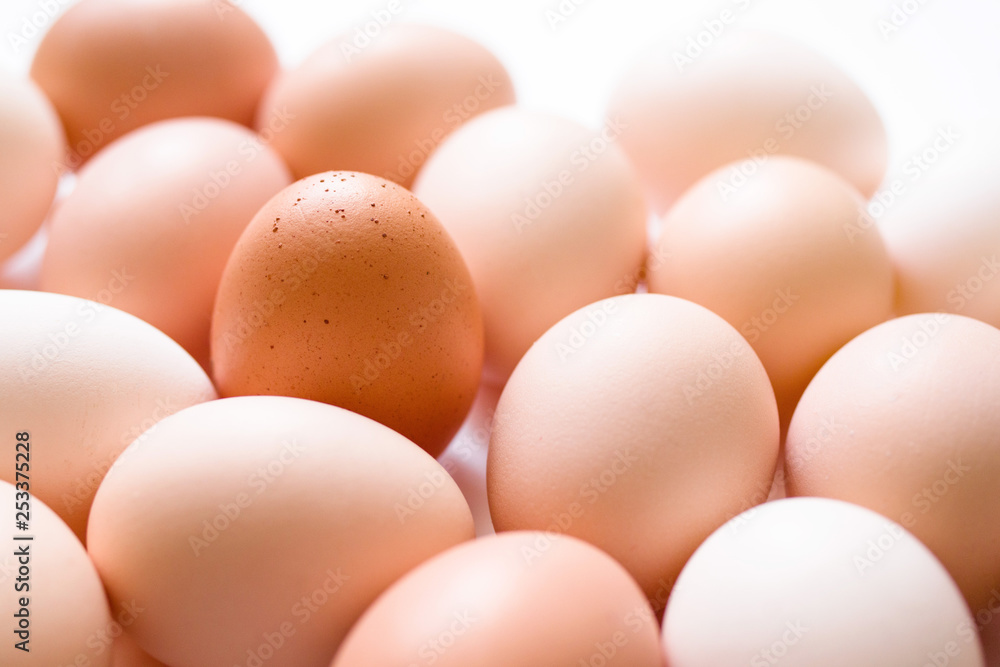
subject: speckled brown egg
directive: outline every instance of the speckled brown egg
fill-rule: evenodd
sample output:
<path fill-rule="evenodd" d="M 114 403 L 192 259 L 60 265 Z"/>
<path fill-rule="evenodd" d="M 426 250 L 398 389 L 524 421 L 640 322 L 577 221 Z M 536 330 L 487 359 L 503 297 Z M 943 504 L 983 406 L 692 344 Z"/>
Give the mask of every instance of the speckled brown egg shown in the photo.
<path fill-rule="evenodd" d="M 297 181 L 270 200 L 255 216 L 235 247 L 224 272 L 216 300 L 212 326 L 212 369 L 221 393 L 226 396 L 258 394 L 285 395 L 323 401 L 360 413 L 393 428 L 437 456 L 460 426 L 476 394 L 483 358 L 483 319 L 470 275 L 456 245 L 432 213 L 406 189 L 380 177 L 354 172 L 325 172 Z"/>

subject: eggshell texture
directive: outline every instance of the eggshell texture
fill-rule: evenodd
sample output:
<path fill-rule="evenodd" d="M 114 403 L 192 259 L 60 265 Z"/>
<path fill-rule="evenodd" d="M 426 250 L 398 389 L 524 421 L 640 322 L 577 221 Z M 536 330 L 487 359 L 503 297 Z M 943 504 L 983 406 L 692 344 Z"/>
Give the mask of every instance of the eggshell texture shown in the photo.
<path fill-rule="evenodd" d="M 209 667 L 251 663 L 266 654 L 269 667 L 322 667 L 328 665 L 346 631 L 376 596 L 406 572 L 438 552 L 473 537 L 473 519 L 460 491 L 441 466 L 413 443 L 376 422 L 333 406 L 287 397 L 257 396 L 220 400 L 190 408 L 160 422 L 114 466 L 97 493 L 89 531 L 89 548 L 112 601 L 133 600 L 146 610 L 128 630 L 144 650 L 172 667 Z"/>
<path fill-rule="evenodd" d="M 276 53 L 262 29 L 242 10 L 227 0 L 83 0 L 72 5 L 53 23 L 39 45 L 31 67 L 31 75 L 56 106 L 65 128 L 72 153 L 66 166 L 76 167 L 109 141 L 150 122 L 180 116 L 217 116 L 250 126 L 259 100 L 278 66 Z"/>
<path fill-rule="evenodd" d="M 996 519 L 1000 506 L 1000 411 L 1000 330 L 970 318 L 944 314 L 919 314 L 893 320 L 860 335 L 831 358 L 814 379 L 801 400 L 789 429 L 785 462 L 788 494 L 833 497 L 868 507 L 902 524 L 926 544 L 949 569 L 973 609 L 980 609 L 1000 585 L 1000 527 Z"/>
<path fill-rule="evenodd" d="M 92 499 L 105 472 L 129 443 L 160 419 L 187 406 L 216 398 L 216 393 L 205 373 L 185 351 L 161 332 L 137 318 L 103 304 L 67 296 L 37 292 L 0 290 L 0 422 L 20 431 L 29 431 L 35 443 L 31 453 L 31 492 L 57 512 L 79 538 L 83 540 Z M 0 467 L 0 479 L 15 482 L 14 465 Z"/>
<path fill-rule="evenodd" d="M 65 149 L 65 138 L 57 115 L 51 104 L 33 82 L 0 69 L 0 202 L 4 203 L 0 211 L 0 262 L 11 256 L 31 238 L 43 222 L 55 196 L 59 178 L 58 170 L 53 168 L 62 159 Z"/>
<path fill-rule="evenodd" d="M 114 641 L 112 667 L 168 667 L 159 661 L 145 653 L 130 635 L 126 632 L 118 636 Z"/>
<path fill-rule="evenodd" d="M 242 231 L 264 203 L 292 180 L 281 159 L 249 130 L 231 122 L 212 118 L 184 118 L 153 123 L 110 145 L 80 171 L 75 188 L 53 214 L 41 278 L 41 289 L 93 299 L 117 277 L 122 284 L 113 304 L 149 322 L 175 339 L 206 368 L 209 362 L 209 333 L 214 299 L 223 268 Z"/>
<path fill-rule="evenodd" d="M 981 667 L 984 663 L 974 623 L 955 585 L 943 567 L 923 545 L 902 527 L 868 510 L 838 501 L 811 498 L 774 501 L 748 511 L 715 532 L 694 554 L 677 581 L 664 618 L 663 637 L 667 661 L 671 667 L 714 665 L 781 665 L 785 667 L 839 667 L 845 665 L 947 665 L 951 667 Z"/>
<path fill-rule="evenodd" d="M 1000 247 L 1000 195 L 995 186 L 996 173 L 1000 173 L 1000 136 L 983 139 L 977 134 L 974 142 L 964 142 L 953 128 L 943 128 L 934 138 L 928 151 L 947 151 L 914 186 L 911 174 L 900 180 L 903 186 L 898 195 L 884 188 L 879 201 L 871 206 L 881 205 L 879 223 L 895 268 L 897 277 L 897 313 L 901 315 L 938 311 L 960 313 L 1000 327 Z"/>
<path fill-rule="evenodd" d="M 693 62 L 679 61 L 677 45 L 663 40 L 651 45 L 625 73 L 612 97 L 607 117 L 625 126 L 620 142 L 636 165 L 658 211 L 665 210 L 698 179 L 724 164 L 753 155 L 764 160 L 777 154 L 796 155 L 828 166 L 868 197 L 875 191 L 884 176 L 888 153 L 886 131 L 876 110 L 860 88 L 830 61 L 801 44 L 775 35 L 747 31 L 717 41 Z"/>
<path fill-rule="evenodd" d="M 32 494 L 29 503 L 29 530 L 15 530 L 14 505 L 25 501 L 12 484 L 0 480 L 0 501 L 9 514 L 9 519 L 4 521 L 4 554 L 0 559 L 4 574 L 4 594 L 0 596 L 0 611 L 7 625 L 6 638 L 0 649 L 0 663 L 12 667 L 44 667 L 85 664 L 95 667 L 111 667 L 110 651 L 98 649 L 95 639 L 111 625 L 108 604 L 97 573 L 80 542 L 52 510 Z M 17 428 L 8 420 L 4 420 L 4 439 L 13 469 Z M 22 598 L 27 598 L 27 636 L 18 636 Z M 46 443 L 31 433 L 28 451 L 30 460 Z M 29 470 L 29 485 L 32 492 L 38 476 Z M 25 641 L 26 652 L 15 648 L 15 644 Z M 32 540 L 21 540 L 28 535 Z"/>
<path fill-rule="evenodd" d="M 452 548 L 421 565 L 391 587 L 369 609 L 349 634 L 331 667 L 388 667 L 432 663 L 442 667 L 509 667 L 573 667 L 596 664 L 635 667 L 660 667 L 657 620 L 638 587 L 618 563 L 596 548 L 570 537 L 531 532 L 518 532 L 484 538 Z"/>
<path fill-rule="evenodd" d="M 601 547 L 624 565 L 651 599 L 662 601 L 683 564 L 702 540 L 729 518 L 767 498 L 779 452 L 778 423 L 774 397 L 762 365 L 739 333 L 707 309 L 677 298 L 644 294 L 621 296 L 595 303 L 561 320 L 533 345 L 508 381 L 498 405 L 488 454 L 487 483 L 492 518 L 497 531 L 529 529 L 566 533 Z"/>
<path fill-rule="evenodd" d="M 745 165 L 725 167 L 709 175 L 689 190 L 664 218 L 662 234 L 649 260 L 649 291 L 680 296 L 710 308 L 739 330 L 751 344 L 767 370 L 775 390 L 783 426 L 787 426 L 797 400 L 812 376 L 830 355 L 857 334 L 892 317 L 893 277 L 886 249 L 873 220 L 867 216 L 861 196 L 838 176 L 819 165 L 795 158 L 777 156 L 758 166 L 742 187 L 727 189 L 732 168 Z"/>
<path fill-rule="evenodd" d="M 600 299 L 634 291 L 646 246 L 647 210 L 638 178 L 615 141 L 618 128 L 607 126 L 597 133 L 561 117 L 511 107 L 491 112 L 473 120 L 450 136 L 427 162 L 413 189 L 440 219 L 468 262 L 483 308 L 486 336 L 486 365 L 493 380 L 505 380 L 529 346 L 551 326 L 575 310 Z"/>
<path fill-rule="evenodd" d="M 462 424 L 474 398 L 481 373 L 483 349 L 482 318 L 472 281 L 457 248 L 433 214 L 405 188 L 375 176 L 351 172 L 327 172 L 298 181 L 276 195 L 255 216 L 234 249 L 219 287 L 212 326 L 213 374 L 222 395 L 277 394 L 318 400 L 353 410 L 393 428 L 437 456 Z"/>
<path fill-rule="evenodd" d="M 515 102 L 515 93 L 509 75 L 496 57 L 479 44 L 463 36 L 435 27 L 405 24 L 389 26 L 362 48 L 356 47 L 354 33 L 341 35 L 322 46 L 297 68 L 278 76 L 262 103 L 257 122 L 258 128 L 274 128 L 274 146 L 285 158 L 297 178 L 332 169 L 348 169 L 374 174 L 408 186 L 427 156 L 444 137 L 469 118 L 481 112 Z"/>

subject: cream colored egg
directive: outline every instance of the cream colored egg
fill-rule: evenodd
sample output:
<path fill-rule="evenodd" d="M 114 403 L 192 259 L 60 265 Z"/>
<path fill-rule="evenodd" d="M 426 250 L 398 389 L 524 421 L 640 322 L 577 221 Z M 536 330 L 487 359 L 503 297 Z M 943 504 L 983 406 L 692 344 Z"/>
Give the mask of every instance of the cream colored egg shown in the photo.
<path fill-rule="evenodd" d="M 557 321 L 575 310 L 600 299 L 634 291 L 646 246 L 647 211 L 638 178 L 617 143 L 620 129 L 611 124 L 596 132 L 563 118 L 510 106 L 475 118 L 446 139 L 426 163 L 414 186 L 415 194 L 439 217 L 466 259 L 483 307 L 486 343 L 486 366 L 491 379 L 504 380 L 533 342 Z"/>
<path fill-rule="evenodd" d="M 773 501 L 740 515 L 714 533 L 691 558 L 677 582 L 667 608 L 662 630 L 666 659 L 670 667 L 699 667 L 709 665 L 734 665 L 800 667 L 841 667 L 845 665 L 982 667 L 984 662 L 975 624 L 953 580 L 925 546 L 899 525 L 865 508 L 827 499 L 804 498 Z"/>
<path fill-rule="evenodd" d="M 457 486 L 437 462 L 411 441 L 370 419 L 327 404 L 287 397 L 253 396 L 218 400 L 186 409 L 162 421 L 131 446 L 107 475 L 95 498 L 88 535 L 89 549 L 114 604 L 131 599 L 145 609 L 128 630 L 144 651 L 172 667 L 212 667 L 261 663 L 271 667 L 326 667 L 351 624 L 384 589 L 423 560 L 474 536 L 472 516 Z"/>
<path fill-rule="evenodd" d="M 816 161 L 835 171 L 865 195 L 871 195 L 882 180 L 887 160 L 887 138 L 881 119 L 862 89 L 835 65 L 805 45 L 774 34 L 746 31 L 724 37 L 694 58 L 664 39 L 649 46 L 621 79 L 610 103 L 608 118 L 625 126 L 620 142 L 635 163 L 659 212 L 666 209 L 700 178 L 724 164 L 750 157 L 763 161 L 777 154 L 792 155 Z"/>
<path fill-rule="evenodd" d="M 107 146 L 78 173 L 76 186 L 52 216 L 40 283 L 42 289 L 93 299 L 111 284 L 115 284 L 114 305 L 147 321 L 171 336 L 207 369 L 209 362 L 209 334 L 213 304 L 224 266 L 241 233 L 261 206 L 290 182 L 290 174 L 281 159 L 251 131 L 232 122 L 213 118 L 183 118 L 150 124 Z"/>
<path fill-rule="evenodd" d="M 1000 415 L 1000 329 L 960 315 L 916 314 L 892 320 L 859 335 L 829 360 L 811 382 L 797 408 L 787 435 L 785 463 L 788 495 L 832 497 L 868 507 L 903 525 L 932 550 L 954 577 L 973 610 L 980 610 L 1000 588 Z"/>
<path fill-rule="evenodd" d="M 775 390 L 783 427 L 787 425 L 799 396 L 824 361 L 852 337 L 892 316 L 893 276 L 885 246 L 857 191 L 833 172 L 817 164 L 797 158 L 778 155 L 759 165 L 749 160 L 720 168 L 694 185 L 665 216 L 660 237 L 648 261 L 650 291 L 687 298 L 716 312 L 743 334 L 763 362 Z M 739 181 L 733 181 L 733 172 L 747 174 Z"/>
<path fill-rule="evenodd" d="M 618 559 L 632 573 L 656 607 L 661 607 L 681 567 L 702 540 L 732 516 L 767 499 L 778 455 L 778 422 L 774 396 L 761 363 L 737 330 L 703 307 L 671 296 L 643 294 L 620 296 L 594 303 L 564 318 L 543 335 L 524 356 L 504 388 L 495 416 L 488 457 L 487 480 L 491 514 L 496 530 L 545 530 L 583 538 Z"/>
<path fill-rule="evenodd" d="M 450 549 L 421 565 L 386 591 L 355 625 L 331 667 L 397 667 L 401 665 L 436 665 L 440 667 L 571 667 L 601 665 L 608 667 L 660 667 L 656 617 L 636 584 L 619 564 L 596 548 L 573 538 L 537 532 L 516 532 L 479 539 Z"/>
<path fill-rule="evenodd" d="M 111 654 L 101 638 L 113 624 L 100 579 L 83 546 L 73 533 L 48 506 L 33 494 L 36 481 L 43 479 L 41 470 L 33 465 L 35 454 L 41 452 L 47 444 L 39 431 L 18 431 L 11 420 L 4 418 L 4 450 L 9 453 L 9 464 L 3 467 L 13 470 L 16 462 L 27 463 L 17 488 L 6 481 L 0 481 L 0 500 L 4 508 L 4 546 L 0 561 L 0 584 L 4 589 L 0 599 L 0 614 L 4 618 L 5 637 L 0 648 L 0 664 L 11 667 L 50 667 L 68 665 L 111 666 Z M 25 521 L 25 529 L 18 529 L 14 520 Z M 24 510 L 24 516 L 15 516 L 15 512 Z"/>
<path fill-rule="evenodd" d="M 129 444 L 159 420 L 186 407 L 217 397 L 208 376 L 180 346 L 149 324 L 102 303 L 66 296 L 37 292 L 0 290 L 0 422 L 14 429 L 31 432 L 36 444 L 32 454 L 33 494 L 48 504 L 83 540 L 92 499 L 108 468 Z M 0 467 L 0 479 L 15 482 L 14 466 Z M 95 295 L 104 302 L 114 299 L 110 289 Z"/>

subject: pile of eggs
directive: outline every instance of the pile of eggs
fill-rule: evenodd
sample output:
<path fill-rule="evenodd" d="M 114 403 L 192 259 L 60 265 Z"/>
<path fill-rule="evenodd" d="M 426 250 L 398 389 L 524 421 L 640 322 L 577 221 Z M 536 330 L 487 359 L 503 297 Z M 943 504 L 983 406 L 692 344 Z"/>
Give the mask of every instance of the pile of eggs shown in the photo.
<path fill-rule="evenodd" d="M 986 160 L 968 159 L 875 222 L 867 204 L 886 176 L 887 139 L 880 117 L 859 87 L 824 58 L 786 37 L 745 31 L 718 44 L 690 71 L 679 72 L 672 51 L 657 43 L 622 74 L 600 129 L 519 106 L 505 66 L 481 44 L 442 28 L 399 22 L 359 50 L 338 36 L 285 72 L 266 34 L 241 8 L 224 0 L 80 0 L 55 20 L 37 48 L 29 78 L 0 73 L 0 261 L 35 239 L 36 270 L 2 272 L 0 295 L 0 496 L 1 664 L 49 667 L 453 667 L 1000 666 L 1000 311 L 1000 208 Z"/>

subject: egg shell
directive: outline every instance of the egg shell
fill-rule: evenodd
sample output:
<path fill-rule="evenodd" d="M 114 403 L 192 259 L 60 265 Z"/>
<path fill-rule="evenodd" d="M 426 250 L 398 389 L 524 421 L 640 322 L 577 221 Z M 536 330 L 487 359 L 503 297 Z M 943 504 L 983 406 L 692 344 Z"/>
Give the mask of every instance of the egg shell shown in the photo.
<path fill-rule="evenodd" d="M 868 507 L 903 525 L 933 551 L 956 580 L 973 610 L 981 609 L 1000 586 L 1000 526 L 995 519 L 1000 509 L 1000 411 L 1000 329 L 963 316 L 939 313 L 914 315 L 891 320 L 858 336 L 834 355 L 810 383 L 793 417 L 786 444 L 785 464 L 788 495 L 831 497 Z"/>
<path fill-rule="evenodd" d="M 172 667 L 212 667 L 250 662 L 253 656 L 270 655 L 268 667 L 325 667 L 352 623 L 385 587 L 427 558 L 474 536 L 472 516 L 458 488 L 440 465 L 413 443 L 376 422 L 334 406 L 290 397 L 252 396 L 212 401 L 180 412 L 158 423 L 128 450 L 107 475 L 95 498 L 88 535 L 89 550 L 113 602 L 131 599 L 146 610 L 128 630 L 145 651 Z"/>
<path fill-rule="evenodd" d="M 912 163 L 902 176 L 886 184 L 870 205 L 872 213 L 879 213 L 878 221 L 897 275 L 896 313 L 902 315 L 940 311 L 962 314 L 1000 327 L 1000 238 L 1000 197 L 994 185 L 996 176 L 1000 171 L 1000 133 L 968 132 L 947 125 L 934 134 L 931 144 L 921 155 L 941 155 L 933 161 L 921 161 L 928 171 L 920 172 Z"/>
<path fill-rule="evenodd" d="M 331 667 L 392 667 L 433 662 L 441 667 L 505 667 L 510 665 L 555 667 L 599 664 L 608 666 L 661 667 L 655 615 L 636 584 L 619 564 L 596 548 L 573 538 L 533 532 L 517 532 L 483 538 L 452 548 L 421 565 L 388 589 L 355 625 Z"/>
<path fill-rule="evenodd" d="M 30 74 L 53 102 L 65 127 L 71 153 L 63 166 L 75 169 L 103 145 L 149 122 L 182 116 L 216 116 L 250 126 L 259 100 L 278 67 L 277 55 L 263 30 L 241 9 L 228 0 L 82 0 L 69 7 L 48 29 L 33 59 Z"/>
<path fill-rule="evenodd" d="M 466 259 L 484 309 L 487 372 L 491 381 L 502 383 L 533 342 L 560 319 L 595 300 L 635 291 L 646 246 L 647 211 L 639 179 L 616 142 L 618 128 L 609 126 L 595 132 L 565 118 L 509 106 L 477 117 L 448 137 L 426 163 L 414 186 L 414 192 L 439 217 Z"/>
<path fill-rule="evenodd" d="M 3 204 L 0 214 L 0 263 L 10 257 L 30 240 L 46 217 L 55 196 L 59 179 L 58 165 L 66 148 L 63 130 L 55 110 L 39 88 L 32 82 L 0 69 L 0 200 Z"/>
<path fill-rule="evenodd" d="M 167 667 L 162 663 L 146 653 L 142 649 L 128 633 L 124 632 L 114 640 L 112 667 Z"/>
<path fill-rule="evenodd" d="M 220 283 L 212 325 L 212 373 L 222 395 L 273 394 L 293 396 L 328 402 L 368 416 L 402 433 L 435 455 L 440 454 L 462 423 L 474 399 L 481 373 L 483 349 L 482 317 L 472 281 L 458 249 L 432 213 L 405 188 L 375 176 L 352 172 L 324 172 L 298 181 L 274 196 L 253 218 L 234 249 Z"/>
<path fill-rule="evenodd" d="M 292 181 L 282 160 L 251 131 L 232 122 L 213 118 L 180 118 L 150 124 L 107 146 L 79 172 L 75 188 L 52 216 L 40 283 L 42 289 L 92 299 L 115 282 L 114 306 L 146 320 L 175 339 L 207 369 L 209 361 L 209 333 L 215 294 L 228 257 L 247 224 L 268 200 Z"/>
<path fill-rule="evenodd" d="M 608 118 L 625 126 L 620 142 L 635 164 L 658 211 L 666 210 L 683 192 L 708 173 L 725 164 L 752 156 L 765 160 L 776 154 L 792 155 L 816 161 L 832 169 L 868 197 L 877 189 L 885 172 L 888 152 L 886 132 L 879 115 L 861 88 L 829 60 L 799 42 L 765 32 L 743 31 L 721 38 L 695 60 L 687 63 L 675 44 L 663 38 L 648 46 L 623 75 L 609 103 Z"/>
<path fill-rule="evenodd" d="M 505 386 L 496 413 L 488 456 L 487 483 L 491 512 L 496 530 L 544 530 L 579 537 L 601 548 L 624 564 L 659 609 L 685 561 L 708 535 L 729 518 L 767 498 L 778 456 L 778 422 L 774 396 L 762 365 L 741 335 L 708 309 L 674 297 L 644 294 L 614 297 L 579 310 L 552 327 L 528 351 Z"/>
<path fill-rule="evenodd" d="M 824 361 L 855 335 L 893 316 L 893 275 L 887 252 L 874 220 L 867 216 L 864 199 L 849 184 L 825 167 L 797 158 L 775 155 L 761 165 L 749 161 L 724 167 L 703 178 L 681 198 L 663 219 L 661 235 L 648 260 L 650 291 L 678 296 L 706 306 L 727 320 L 747 338 L 764 364 L 774 387 L 783 424 L 786 428 L 800 394 Z M 753 166 L 753 172 L 739 188 L 728 187 L 731 170 Z"/>
<path fill-rule="evenodd" d="M 257 128 L 274 130 L 274 147 L 285 157 L 297 179 L 327 170 L 352 170 L 370 173 L 408 186 L 430 152 L 449 133 L 475 114 L 515 102 L 512 80 L 498 59 L 481 45 L 461 35 L 438 27 L 399 23 L 386 28 L 359 49 L 355 33 L 345 33 L 324 44 L 297 67 L 278 77 L 262 102 L 257 121 Z"/>
<path fill-rule="evenodd" d="M 208 376 L 182 348 L 157 329 L 133 316 L 103 304 L 73 297 L 39 292 L 0 290 L 0 422 L 20 431 L 28 431 L 36 444 L 31 453 L 31 493 L 45 502 L 84 540 L 88 515 L 95 492 L 106 471 L 129 443 L 160 419 L 186 407 L 217 397 Z M 0 479 L 15 482 L 14 465 L 0 467 Z"/>
<path fill-rule="evenodd" d="M 20 491 L 7 481 L 0 481 L 0 500 L 9 515 L 4 522 L 4 555 L 0 556 L 5 592 L 0 598 L 0 612 L 5 620 L 7 637 L 0 649 L 0 663 L 12 667 L 44 667 L 85 664 L 95 667 L 111 667 L 110 652 L 101 649 L 98 639 L 112 624 L 108 604 L 99 577 L 83 546 L 70 529 L 47 505 L 33 495 L 26 502 L 21 485 Z M 14 468 L 16 450 L 18 432 L 4 419 L 3 439 L 9 449 L 10 469 Z M 15 529 L 15 504 L 28 503 L 28 530 Z M 28 441 L 29 465 L 34 459 L 34 454 L 46 445 L 32 434 Z M 28 473 L 29 493 L 33 491 L 35 480 L 39 479 L 32 467 Z M 27 617 L 17 615 L 27 608 Z M 15 648 L 21 641 L 25 650 Z M 24 631 L 27 636 L 19 636 L 17 631 Z"/>
<path fill-rule="evenodd" d="M 975 624 L 954 582 L 928 549 L 902 527 L 869 510 L 830 499 L 799 498 L 775 501 L 750 510 L 716 531 L 695 553 L 682 572 L 669 601 L 663 625 L 663 641 L 668 664 L 672 667 L 711 665 L 781 665 L 785 667 L 839 667 L 845 665 L 948 665 L 952 667 L 982 667 L 984 663 Z"/>

